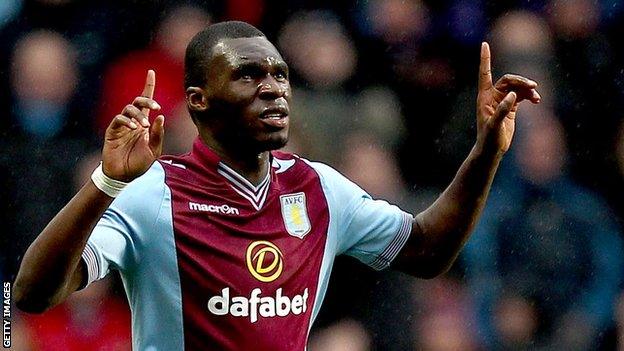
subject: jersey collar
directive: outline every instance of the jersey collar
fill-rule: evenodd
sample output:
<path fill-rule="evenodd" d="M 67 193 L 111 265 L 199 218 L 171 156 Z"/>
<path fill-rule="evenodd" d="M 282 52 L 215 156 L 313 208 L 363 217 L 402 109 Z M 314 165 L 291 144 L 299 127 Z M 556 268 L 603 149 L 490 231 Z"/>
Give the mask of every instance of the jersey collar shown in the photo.
<path fill-rule="evenodd" d="M 259 184 L 255 186 L 245 178 L 233 169 L 222 162 L 220 157 L 198 137 L 194 142 L 192 152 L 193 157 L 197 159 L 203 166 L 208 167 L 213 171 L 216 169 L 217 173 L 221 175 L 234 191 L 249 201 L 256 210 L 260 210 L 264 204 L 268 194 L 271 181 L 271 163 L 269 160 L 269 167 L 267 167 L 267 174 Z M 272 154 L 269 158 L 272 159 Z"/>

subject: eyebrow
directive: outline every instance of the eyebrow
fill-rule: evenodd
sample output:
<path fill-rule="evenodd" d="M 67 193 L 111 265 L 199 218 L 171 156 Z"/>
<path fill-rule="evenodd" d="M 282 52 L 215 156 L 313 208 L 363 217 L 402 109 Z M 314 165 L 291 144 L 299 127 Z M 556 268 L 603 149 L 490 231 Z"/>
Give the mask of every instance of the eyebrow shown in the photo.
<path fill-rule="evenodd" d="M 234 67 L 235 70 L 250 69 L 255 69 L 264 70 L 267 66 L 265 63 L 256 61 L 245 61 L 250 59 L 246 56 L 238 56 L 243 61 L 238 63 Z M 275 61 L 275 63 L 270 65 L 287 72 L 288 70 L 288 66 L 283 60 Z"/>

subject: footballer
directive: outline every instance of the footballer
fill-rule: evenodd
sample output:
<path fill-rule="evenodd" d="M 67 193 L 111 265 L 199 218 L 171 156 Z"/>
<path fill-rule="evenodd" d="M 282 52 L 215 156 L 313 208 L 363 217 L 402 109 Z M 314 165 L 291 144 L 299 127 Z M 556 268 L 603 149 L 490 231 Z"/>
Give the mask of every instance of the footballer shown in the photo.
<path fill-rule="evenodd" d="M 509 148 L 514 132 L 516 111 L 521 100 L 538 103 L 537 83 L 521 76 L 505 75 L 493 85 L 490 68 L 490 52 L 487 43 L 482 43 L 476 114 L 478 134 L 473 148 L 450 185 L 428 209 L 414 216 L 382 200 L 376 200 L 329 166 L 277 150 L 286 145 L 289 133 L 291 98 L 288 66 L 272 43 L 257 28 L 242 22 L 223 22 L 209 26 L 193 38 L 187 48 L 185 60 L 185 93 L 188 110 L 199 132 L 190 153 L 179 156 L 161 156 L 165 119 L 161 114 L 149 121 L 149 113 L 161 109 L 154 99 L 155 73 L 149 70 L 143 93 L 119 112 L 106 130 L 101 164 L 74 198 L 56 215 L 26 251 L 13 289 L 18 308 L 38 314 L 65 300 L 70 294 L 116 270 L 120 273 L 131 309 L 133 349 L 142 350 L 305 350 L 309 331 L 323 301 L 335 256 L 345 253 L 378 270 L 392 267 L 417 277 L 432 278 L 448 270 L 476 223 L 501 158 Z"/>

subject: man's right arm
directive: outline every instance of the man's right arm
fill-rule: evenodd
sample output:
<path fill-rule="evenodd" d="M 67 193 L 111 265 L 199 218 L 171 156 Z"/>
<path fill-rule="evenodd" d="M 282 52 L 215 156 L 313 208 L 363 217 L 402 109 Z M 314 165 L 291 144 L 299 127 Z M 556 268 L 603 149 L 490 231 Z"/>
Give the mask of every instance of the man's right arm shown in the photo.
<path fill-rule="evenodd" d="M 82 253 L 91 232 L 113 199 L 97 188 L 92 181 L 88 181 L 82 188 L 64 208 L 58 213 L 29 247 L 22 261 L 14 287 L 14 297 L 18 308 L 26 312 L 39 313 L 62 302 L 72 293 L 77 290 L 86 279 L 86 270 L 80 262 Z"/>
<path fill-rule="evenodd" d="M 27 312 L 39 313 L 62 302 L 85 282 L 87 274 L 85 267 L 81 262 L 81 256 L 92 231 L 113 200 L 90 180 L 52 220 L 29 247 L 24 256 L 15 282 L 13 291 L 17 307 Z M 136 98 L 132 104 L 125 107 L 120 115 L 115 117 L 106 131 L 102 155 L 102 171 L 108 178 L 128 182 L 145 173 L 162 151 L 163 128 L 164 116 L 159 115 L 150 126 L 148 119 L 149 110 L 157 110 L 161 107 L 152 99 L 155 82 L 155 73 L 149 70 L 142 96 Z"/>

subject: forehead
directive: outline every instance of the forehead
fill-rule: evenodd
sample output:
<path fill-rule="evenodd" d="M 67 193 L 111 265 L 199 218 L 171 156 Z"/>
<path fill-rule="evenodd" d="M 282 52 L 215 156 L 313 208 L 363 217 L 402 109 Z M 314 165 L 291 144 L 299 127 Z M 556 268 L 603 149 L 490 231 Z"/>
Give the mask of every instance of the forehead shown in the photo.
<path fill-rule="evenodd" d="M 251 62 L 283 63 L 283 59 L 278 51 L 270 41 L 263 37 L 254 37 L 250 38 L 245 38 L 225 39 L 218 42 L 213 49 L 213 59 L 227 63 L 232 66 L 236 66 L 242 63 Z"/>

